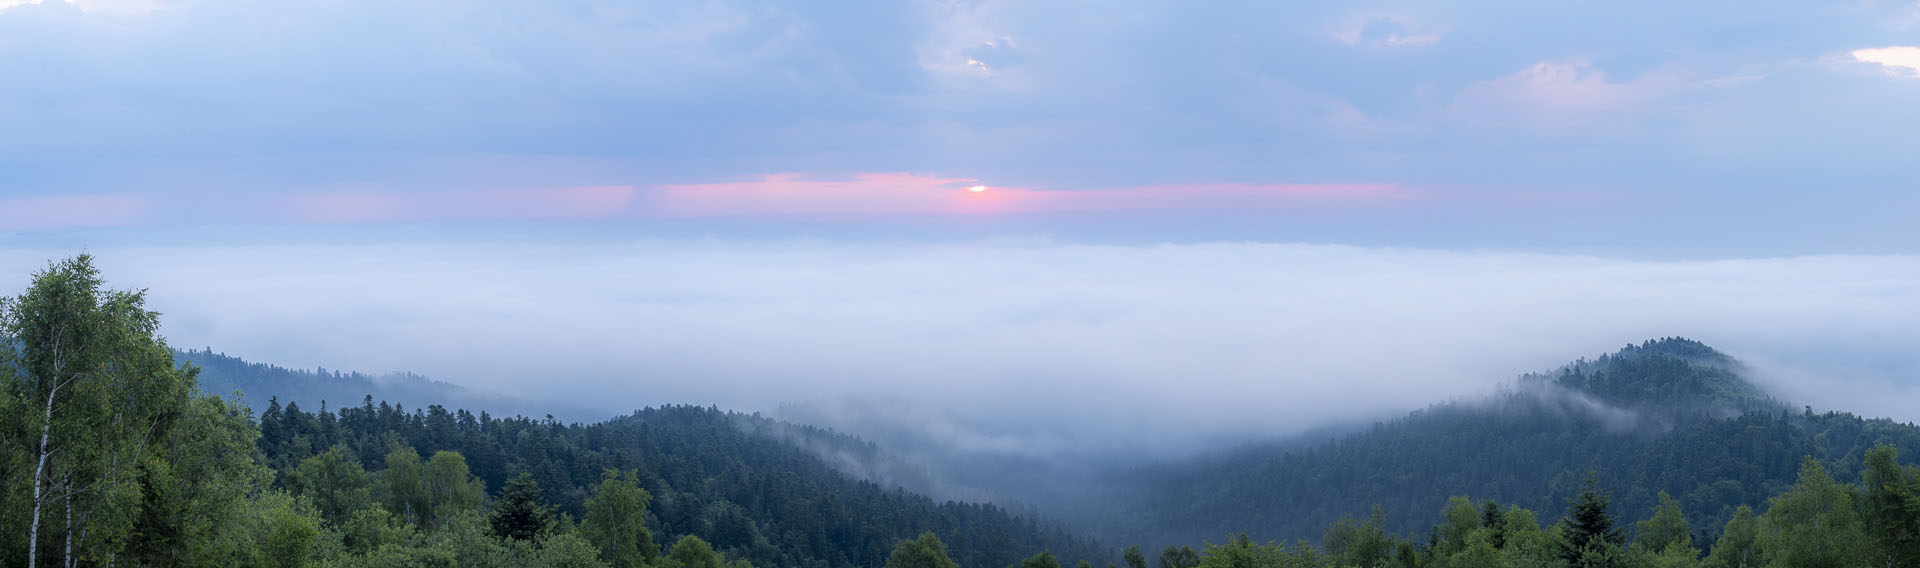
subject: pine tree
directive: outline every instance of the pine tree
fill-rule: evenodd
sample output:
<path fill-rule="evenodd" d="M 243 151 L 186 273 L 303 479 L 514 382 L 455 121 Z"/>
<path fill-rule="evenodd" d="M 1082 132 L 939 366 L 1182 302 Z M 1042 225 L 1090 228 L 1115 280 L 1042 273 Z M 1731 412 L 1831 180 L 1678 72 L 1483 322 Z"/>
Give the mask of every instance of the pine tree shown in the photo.
<path fill-rule="evenodd" d="M 503 488 L 500 498 L 489 517 L 490 532 L 495 536 L 506 539 L 537 542 L 543 540 L 553 528 L 552 510 L 542 503 L 542 490 L 529 473 L 524 472 L 508 480 Z"/>
<path fill-rule="evenodd" d="M 1611 568 L 1619 565 L 1619 550 L 1624 541 L 1624 535 L 1614 525 L 1615 519 L 1606 511 L 1611 499 L 1598 489 L 1597 475 L 1589 472 L 1579 494 L 1568 502 L 1567 512 L 1560 524 L 1562 535 L 1558 550 L 1560 558 L 1575 568 Z"/>
<path fill-rule="evenodd" d="M 1505 527 L 1506 523 L 1505 516 L 1497 503 L 1491 499 L 1484 503 L 1482 514 L 1482 525 L 1489 530 L 1489 542 L 1496 549 L 1505 548 Z"/>

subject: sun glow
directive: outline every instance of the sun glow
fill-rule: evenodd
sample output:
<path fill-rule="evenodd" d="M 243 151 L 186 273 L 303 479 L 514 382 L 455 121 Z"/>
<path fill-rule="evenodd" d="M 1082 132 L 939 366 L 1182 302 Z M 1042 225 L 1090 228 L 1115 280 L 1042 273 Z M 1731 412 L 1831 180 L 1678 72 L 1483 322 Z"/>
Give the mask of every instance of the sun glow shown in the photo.
<path fill-rule="evenodd" d="M 964 188 L 966 191 L 976 193 L 983 192 L 987 190 L 989 186 L 981 185 L 975 185 Z"/>

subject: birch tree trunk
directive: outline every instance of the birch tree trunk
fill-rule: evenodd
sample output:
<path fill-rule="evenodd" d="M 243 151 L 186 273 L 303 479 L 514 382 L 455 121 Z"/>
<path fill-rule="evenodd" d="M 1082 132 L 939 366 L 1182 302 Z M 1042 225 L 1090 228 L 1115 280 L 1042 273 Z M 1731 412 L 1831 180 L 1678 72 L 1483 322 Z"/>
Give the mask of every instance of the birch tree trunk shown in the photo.
<path fill-rule="evenodd" d="M 63 560 L 62 564 L 64 568 L 73 568 L 74 564 L 73 555 L 73 535 L 74 527 L 73 523 L 72 488 L 72 480 L 70 472 L 63 482 L 63 498 L 65 511 L 64 544 Z"/>
<path fill-rule="evenodd" d="M 48 394 L 43 417 L 43 426 L 38 459 L 34 477 L 33 499 L 34 507 L 30 531 L 30 543 L 28 549 L 28 568 L 35 568 L 38 556 L 37 539 L 41 522 L 41 515 L 45 497 L 42 480 L 47 462 L 50 454 L 49 445 L 52 413 L 55 399 L 59 386 L 57 384 Z"/>

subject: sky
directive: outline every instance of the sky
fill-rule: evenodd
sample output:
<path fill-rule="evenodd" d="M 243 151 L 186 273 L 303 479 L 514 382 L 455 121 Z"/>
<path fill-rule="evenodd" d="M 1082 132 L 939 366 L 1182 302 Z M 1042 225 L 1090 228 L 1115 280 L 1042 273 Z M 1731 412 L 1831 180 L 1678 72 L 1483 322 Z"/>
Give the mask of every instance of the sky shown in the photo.
<path fill-rule="evenodd" d="M 1772 385 L 1811 403 L 1916 419 L 1920 195 L 1920 2 L 1065 2 L 943 1 L 821 2 L 0 0 L 0 270 L 3 295 L 49 259 L 92 250 L 115 285 L 149 289 L 173 342 L 291 366 L 408 371 L 505 392 L 591 398 L 615 407 L 678 401 L 765 410 L 787 404 L 876 409 L 972 448 L 1051 451 L 1148 436 L 1168 447 L 1288 431 L 1343 417 L 1402 411 L 1648 338 L 1685 334 L 1757 362 Z"/>

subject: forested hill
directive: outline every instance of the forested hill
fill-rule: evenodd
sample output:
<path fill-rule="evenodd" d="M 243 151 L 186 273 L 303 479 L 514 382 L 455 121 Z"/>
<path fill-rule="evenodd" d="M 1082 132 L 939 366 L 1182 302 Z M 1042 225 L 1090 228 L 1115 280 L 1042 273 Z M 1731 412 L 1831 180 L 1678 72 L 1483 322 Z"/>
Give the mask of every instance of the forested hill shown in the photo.
<path fill-rule="evenodd" d="M 434 380 L 410 373 L 396 373 L 377 376 L 364 373 L 322 369 L 298 370 L 249 361 L 222 353 L 216 353 L 209 348 L 196 351 L 174 351 L 174 361 L 199 366 L 198 385 L 203 392 L 224 396 L 240 390 L 244 402 L 255 412 L 262 410 L 270 400 L 307 409 L 319 409 L 324 404 L 335 408 L 345 405 L 357 405 L 370 395 L 374 400 L 401 401 L 416 405 L 437 405 L 503 415 L 552 416 L 565 421 L 599 421 L 610 417 L 615 413 L 599 412 L 560 402 L 506 396 Z"/>
<path fill-rule="evenodd" d="M 1841 475 L 1859 471 L 1863 454 L 1880 441 L 1906 448 L 1920 447 L 1920 428 L 1885 420 L 1788 408 L 1742 378 L 1739 363 L 1695 341 L 1667 339 L 1643 343 L 1591 361 L 1579 361 L 1551 373 L 1530 375 L 1488 400 L 1440 404 L 1309 449 L 1244 451 L 1189 468 L 1161 470 L 1130 481 L 1145 497 L 1108 515 L 1102 534 L 1132 542 L 1218 542 L 1230 533 L 1247 532 L 1259 539 L 1319 539 L 1328 524 L 1343 517 L 1366 518 L 1372 505 L 1382 506 L 1390 531 L 1423 535 L 1450 496 L 1463 495 L 1556 512 L 1591 469 L 1614 498 L 1614 510 L 1632 519 L 1651 512 L 1662 490 L 1679 499 L 1694 528 L 1723 527 L 1739 505 L 1761 504 L 1793 483 L 1801 456 L 1813 456 Z"/>
<path fill-rule="evenodd" d="M 344 407 L 327 414 L 271 406 L 261 413 L 259 443 L 269 466 L 287 474 L 326 449 L 338 447 L 368 470 L 382 469 L 395 442 L 424 456 L 442 451 L 457 452 L 489 490 L 502 489 L 513 476 L 525 473 L 543 490 L 545 502 L 576 518 L 585 518 L 584 504 L 605 471 L 637 470 L 639 485 L 652 495 L 646 524 L 667 543 L 691 534 L 704 539 L 727 558 L 746 559 L 759 566 L 838 567 L 882 565 L 899 542 L 929 531 L 939 535 L 961 566 L 1006 566 L 1036 551 L 1049 550 L 1063 559 L 1105 561 L 1113 552 L 1051 525 L 986 504 L 943 502 L 847 476 L 792 441 L 793 436 L 856 453 L 873 449 L 857 439 L 760 417 L 693 406 L 650 408 L 590 426 L 519 417 L 503 419 L 435 406 L 410 412 L 383 402 Z"/>

